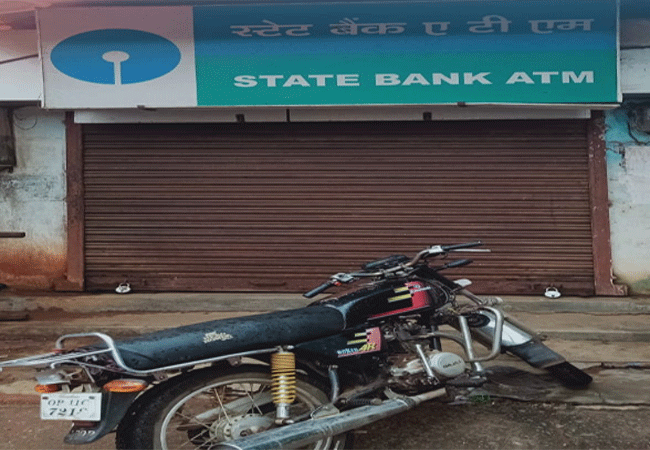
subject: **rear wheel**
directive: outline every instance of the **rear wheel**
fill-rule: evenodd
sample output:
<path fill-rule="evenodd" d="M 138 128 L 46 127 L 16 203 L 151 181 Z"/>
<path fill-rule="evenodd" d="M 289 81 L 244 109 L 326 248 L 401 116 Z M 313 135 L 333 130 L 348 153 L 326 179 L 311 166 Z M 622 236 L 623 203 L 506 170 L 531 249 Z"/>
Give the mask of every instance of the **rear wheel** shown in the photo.
<path fill-rule="evenodd" d="M 125 418 L 118 429 L 116 442 L 118 449 L 154 449 L 158 450 L 193 449 L 210 449 L 220 443 L 234 440 L 275 428 L 275 407 L 272 401 L 270 374 L 263 371 L 264 366 L 248 366 L 216 377 L 213 370 L 198 371 L 140 405 L 132 415 Z M 296 381 L 296 399 L 289 409 L 292 418 L 308 418 L 311 411 L 328 402 L 328 397 L 322 389 L 302 379 Z M 316 442 L 307 448 L 322 450 L 341 449 L 345 447 L 346 435 L 341 435 Z"/>

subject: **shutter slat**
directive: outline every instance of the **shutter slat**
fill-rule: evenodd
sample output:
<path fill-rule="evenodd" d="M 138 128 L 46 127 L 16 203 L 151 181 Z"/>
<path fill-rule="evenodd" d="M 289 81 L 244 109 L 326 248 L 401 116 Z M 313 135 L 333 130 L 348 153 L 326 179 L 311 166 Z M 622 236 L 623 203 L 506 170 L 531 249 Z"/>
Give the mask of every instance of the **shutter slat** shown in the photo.
<path fill-rule="evenodd" d="M 135 290 L 232 291 L 262 290 L 303 292 L 335 272 L 356 269 L 365 261 L 395 253 L 412 254 L 427 245 L 453 243 L 481 239 L 493 253 L 466 255 L 476 262 L 455 272 L 473 279 L 475 291 L 507 294 L 540 292 L 551 284 L 568 294 L 593 294 L 592 242 L 588 184 L 586 125 L 584 121 L 498 121 L 484 122 L 352 124 L 138 125 L 84 125 L 85 241 L 86 284 L 89 289 L 111 289 L 127 279 Z"/>

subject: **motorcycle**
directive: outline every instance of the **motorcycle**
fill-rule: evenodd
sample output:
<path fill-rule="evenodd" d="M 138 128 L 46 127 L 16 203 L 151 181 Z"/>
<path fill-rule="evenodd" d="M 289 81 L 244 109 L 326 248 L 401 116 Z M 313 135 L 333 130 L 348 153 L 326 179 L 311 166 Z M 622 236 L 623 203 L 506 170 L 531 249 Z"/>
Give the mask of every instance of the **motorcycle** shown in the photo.
<path fill-rule="evenodd" d="M 284 448 L 341 449 L 351 446 L 352 431 L 369 423 L 398 414 L 428 400 L 448 401 L 481 388 L 488 381 L 486 363 L 504 353 L 515 355 L 538 369 L 544 369 L 572 388 L 586 388 L 593 379 L 546 346 L 535 333 L 501 311 L 499 298 L 480 298 L 469 291 L 470 280 L 452 280 L 440 274 L 443 270 L 472 263 L 468 258 L 444 263 L 441 259 L 455 252 L 479 251 L 480 241 L 455 245 L 437 245 L 426 248 L 412 258 L 397 254 L 365 264 L 360 271 L 334 274 L 328 281 L 303 295 L 310 299 L 334 286 L 354 284 L 350 290 L 318 300 L 303 308 L 184 326 L 117 341 L 100 332 L 60 336 L 52 353 L 2 362 L 0 368 L 27 366 L 36 368 L 37 391 L 41 393 L 41 419 L 72 420 L 72 426 L 64 441 L 69 444 L 88 444 L 114 431 L 118 449 L 269 449 Z M 475 341 L 487 346 L 488 354 L 480 356 L 475 351 Z M 77 347 L 68 344 L 82 338 L 97 340 Z M 443 342 L 457 351 L 443 350 Z"/>

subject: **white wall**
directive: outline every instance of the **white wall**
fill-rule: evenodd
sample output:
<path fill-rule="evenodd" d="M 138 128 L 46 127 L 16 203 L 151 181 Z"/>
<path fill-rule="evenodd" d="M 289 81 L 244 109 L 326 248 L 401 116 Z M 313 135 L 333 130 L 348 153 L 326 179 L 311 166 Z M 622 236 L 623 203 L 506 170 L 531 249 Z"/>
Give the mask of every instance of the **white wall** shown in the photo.
<path fill-rule="evenodd" d="M 11 232 L 25 232 L 27 237 L 19 239 L 0 239 L 0 282 L 13 287 L 41 289 L 49 289 L 64 275 L 66 266 L 66 221 L 65 142 L 64 113 L 49 112 L 33 107 L 16 109 L 14 116 L 17 164 L 12 173 L 0 171 L 0 231 Z"/>
<path fill-rule="evenodd" d="M 629 125 L 628 110 L 632 105 L 626 103 L 624 108 L 608 111 L 606 118 L 607 164 L 609 192 L 612 251 L 614 273 L 620 283 L 628 285 L 632 294 L 650 294 L 650 134 L 640 132 Z"/>
<path fill-rule="evenodd" d="M 621 20 L 620 47 L 621 45 L 621 82 L 622 92 L 626 94 L 639 94 L 650 93 L 650 19 Z"/>
<path fill-rule="evenodd" d="M 623 94 L 645 94 L 650 93 L 650 48 L 641 48 L 637 49 L 627 49 L 621 51 L 621 86 Z"/>
<path fill-rule="evenodd" d="M 42 85 L 39 58 L 32 55 L 38 54 L 37 41 L 37 35 L 35 30 L 9 30 L 0 32 L 0 61 L 7 61 L 27 57 L 29 58 L 12 62 L 0 64 L 0 100 L 21 101 L 39 101 L 42 97 Z"/>

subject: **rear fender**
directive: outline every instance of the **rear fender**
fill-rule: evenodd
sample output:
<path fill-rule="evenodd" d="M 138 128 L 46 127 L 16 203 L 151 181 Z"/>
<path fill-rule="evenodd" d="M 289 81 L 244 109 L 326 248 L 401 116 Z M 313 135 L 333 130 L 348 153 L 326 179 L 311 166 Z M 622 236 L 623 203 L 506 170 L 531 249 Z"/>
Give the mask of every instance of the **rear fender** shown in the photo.
<path fill-rule="evenodd" d="M 125 418 L 127 419 L 133 415 L 143 406 L 148 404 L 151 400 L 162 392 L 178 382 L 183 378 L 187 377 L 191 370 L 182 374 L 168 378 L 164 381 L 157 384 L 143 392 L 133 393 L 126 393 L 104 392 L 102 402 L 102 420 L 98 422 L 74 424 L 72 428 L 63 440 L 67 444 L 85 444 L 94 442 L 114 430 Z M 220 370 L 232 367 L 226 363 L 222 363 L 212 367 L 212 370 Z"/>
<path fill-rule="evenodd" d="M 91 422 L 89 427 L 86 423 L 75 423 L 64 439 L 65 444 L 86 444 L 94 442 L 98 440 L 110 432 L 121 422 L 129 408 L 132 405 L 139 393 L 126 393 L 104 392 L 102 398 L 102 420 L 98 422 Z"/>

